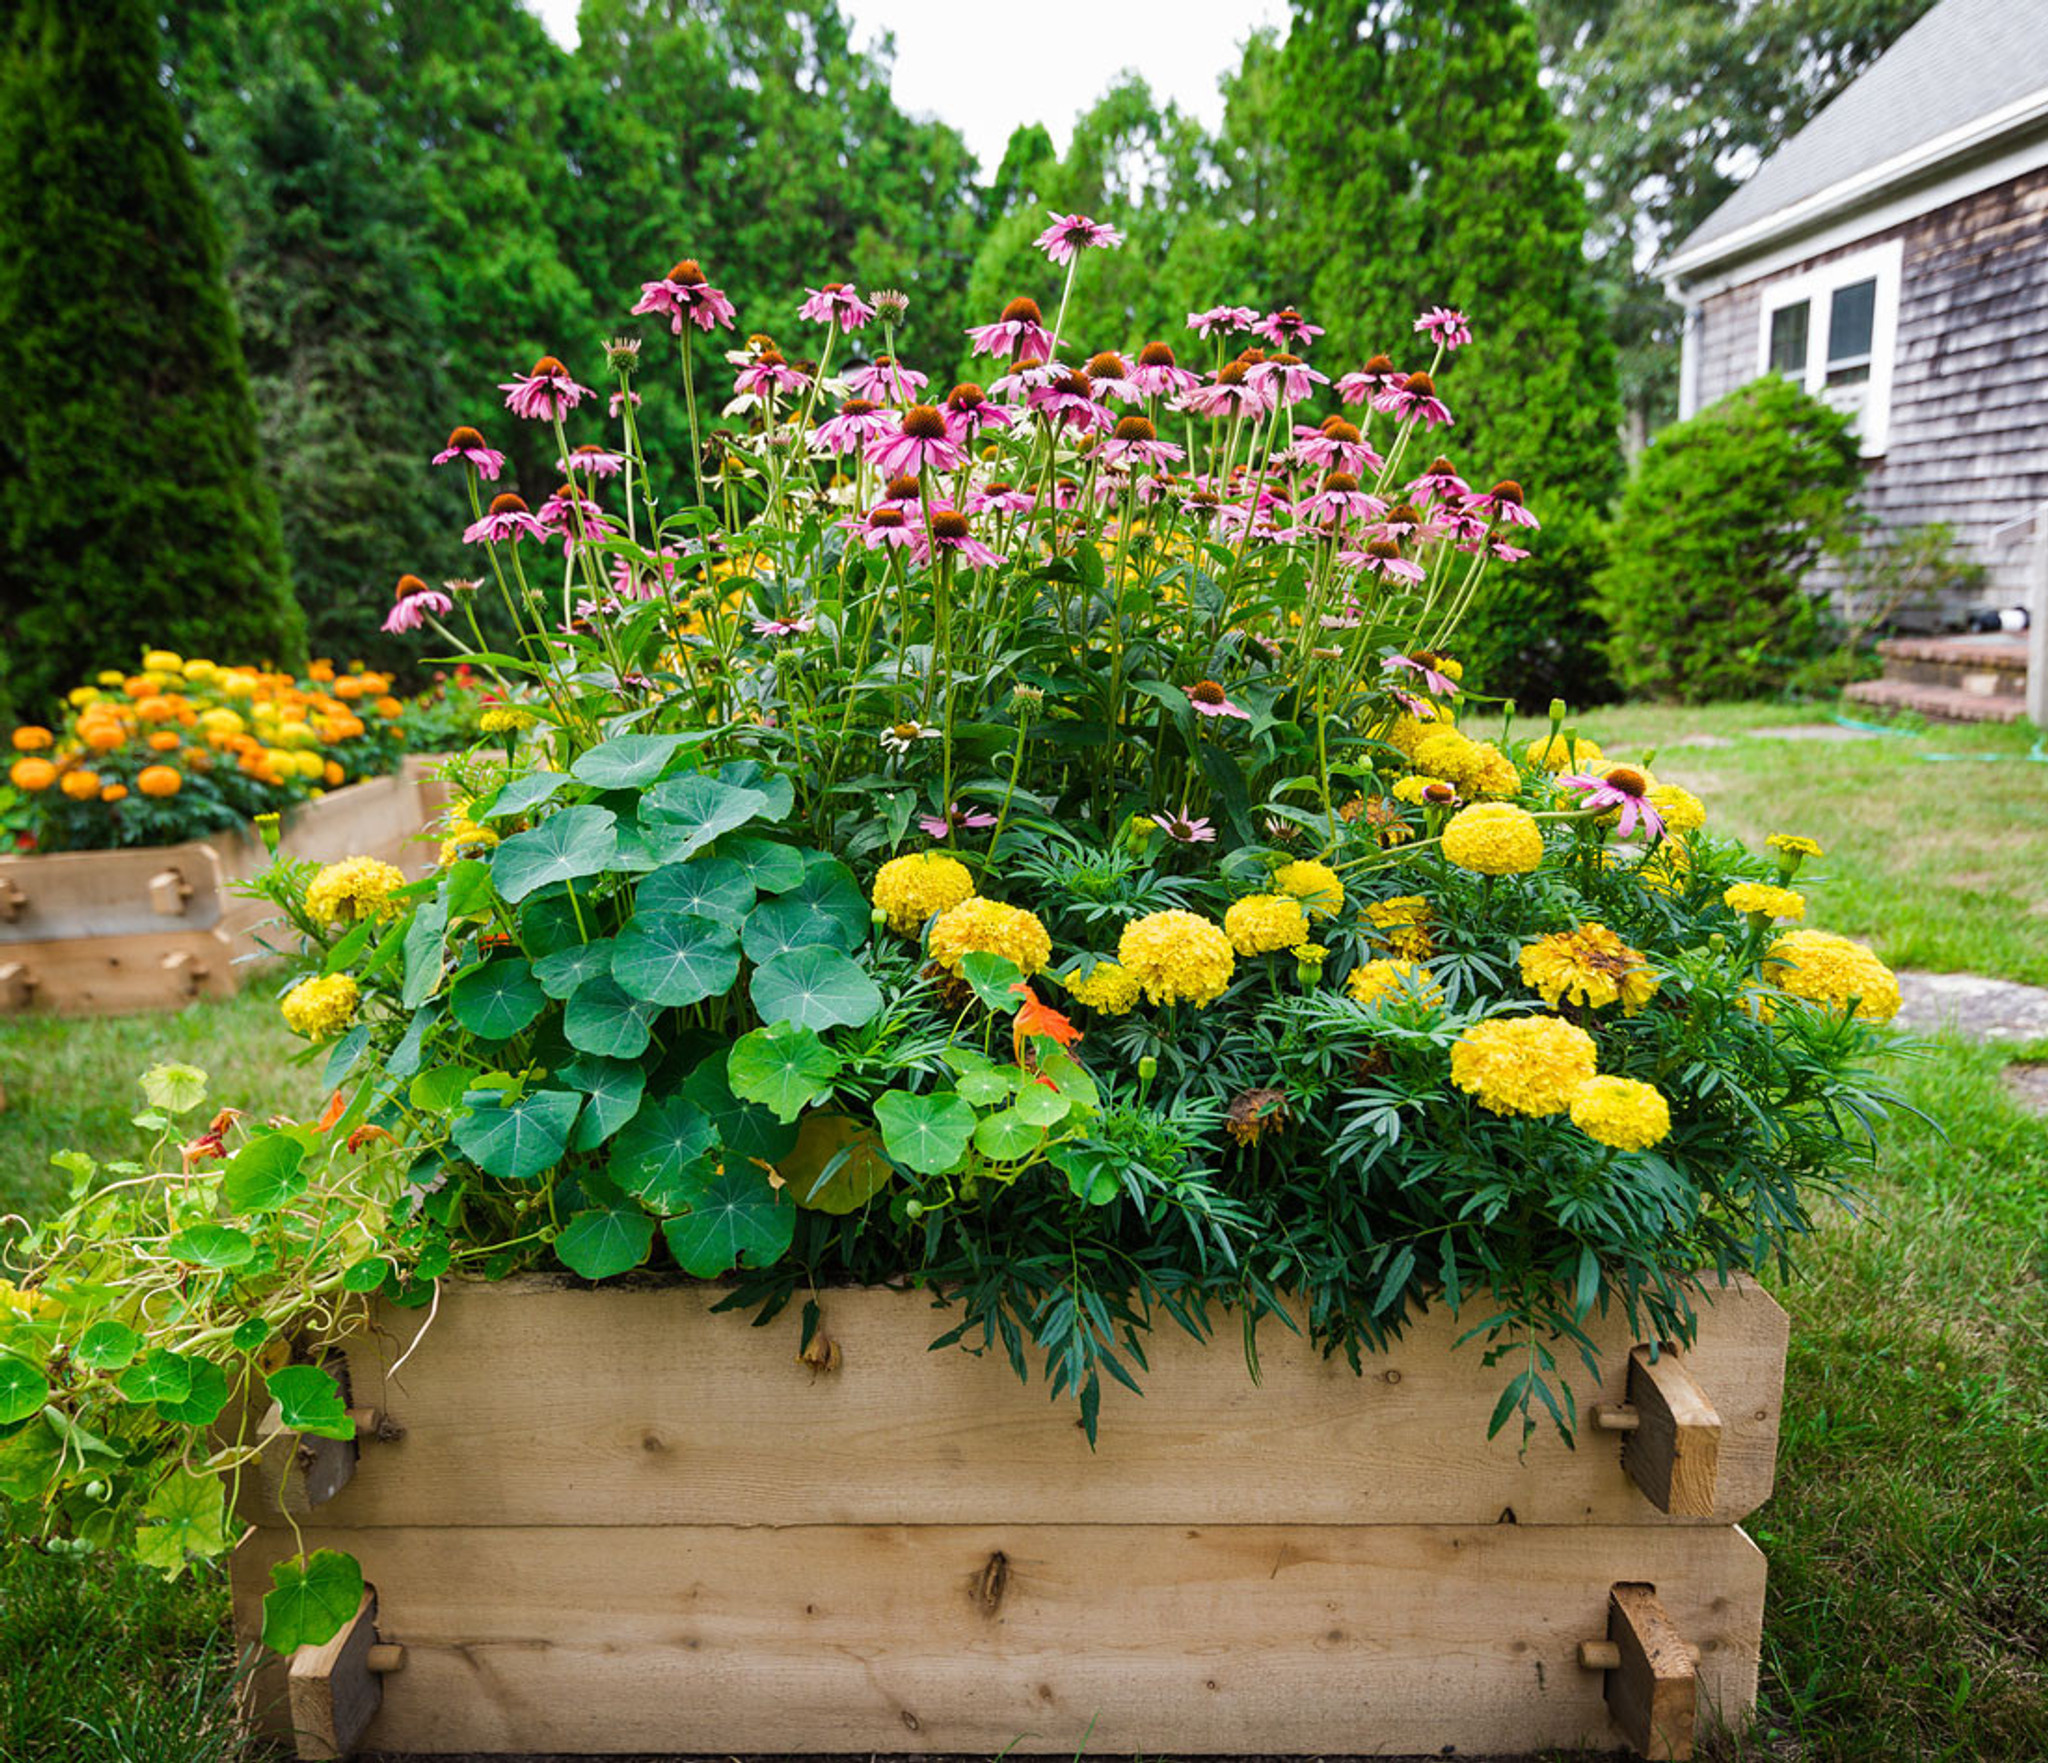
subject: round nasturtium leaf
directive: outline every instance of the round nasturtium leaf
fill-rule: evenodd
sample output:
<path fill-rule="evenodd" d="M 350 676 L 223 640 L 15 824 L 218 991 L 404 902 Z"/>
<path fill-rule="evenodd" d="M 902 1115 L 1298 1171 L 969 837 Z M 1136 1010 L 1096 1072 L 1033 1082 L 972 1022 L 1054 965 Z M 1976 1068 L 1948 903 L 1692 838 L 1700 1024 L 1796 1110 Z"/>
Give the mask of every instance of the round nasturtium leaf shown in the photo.
<path fill-rule="evenodd" d="M 956 1093 L 949 1091 L 920 1095 L 890 1090 L 877 1099 L 874 1112 L 890 1157 L 921 1174 L 946 1174 L 960 1166 L 976 1127 L 975 1111 Z"/>
<path fill-rule="evenodd" d="M 717 920 L 683 913 L 637 913 L 614 941 L 611 975 L 628 994 L 648 1004 L 681 1008 L 724 993 L 735 983 L 740 967 L 740 945 L 730 926 Z"/>
<path fill-rule="evenodd" d="M 129 1402 L 180 1402 L 191 1394 L 192 1376 L 190 1363 L 180 1355 L 163 1348 L 154 1348 L 117 1378 L 116 1387 Z"/>
<path fill-rule="evenodd" d="M 746 870 L 738 863 L 722 857 L 702 856 L 656 869 L 641 881 L 635 895 L 635 911 L 648 914 L 676 912 L 714 919 L 737 926 L 754 906 L 757 891 Z"/>
<path fill-rule="evenodd" d="M 628 1193 L 639 1197 L 651 1211 L 663 1215 L 678 1212 L 718 1160 L 719 1144 L 711 1119 L 684 1095 L 676 1094 L 647 1101 L 617 1136 L 605 1169 L 611 1180 Z"/>
<path fill-rule="evenodd" d="M 457 1021 L 472 1033 L 489 1041 L 504 1041 L 528 1028 L 546 1006 L 548 995 L 524 957 L 500 957 L 464 974 L 451 989 L 450 1004 Z"/>
<path fill-rule="evenodd" d="M 11 1425 L 28 1419 L 38 1413 L 49 1399 L 51 1388 L 42 1373 L 26 1359 L 11 1353 L 0 1353 L 0 1425 Z"/>
<path fill-rule="evenodd" d="M 274 1588 L 263 1597 L 262 1640 L 267 1647 L 288 1655 L 303 1645 L 320 1645 L 333 1638 L 354 1617 L 363 1599 L 364 1583 L 360 1565 L 353 1557 L 335 1550 L 318 1549 L 305 1558 L 279 1562 L 270 1569 Z"/>
<path fill-rule="evenodd" d="M 654 1220 L 637 1205 L 625 1203 L 576 1212 L 553 1244 L 557 1256 L 569 1270 L 586 1279 L 597 1280 L 614 1277 L 643 1264 L 652 1252 Z"/>
<path fill-rule="evenodd" d="M 490 866 L 493 883 L 505 901 L 516 903 L 549 884 L 595 875 L 609 868 L 617 850 L 616 817 L 608 810 L 588 804 L 556 810 L 532 829 L 509 838 L 493 854 Z"/>
<path fill-rule="evenodd" d="M 763 1104 L 782 1122 L 794 1121 L 805 1108 L 829 1095 L 832 1081 L 840 1070 L 840 1058 L 811 1029 L 789 1023 L 778 1023 L 751 1031 L 734 1043 L 727 1059 L 727 1079 L 733 1094 L 739 1099 Z"/>
<path fill-rule="evenodd" d="M 266 1212 L 290 1203 L 306 1190 L 311 1178 L 300 1169 L 307 1149 L 299 1138 L 289 1131 L 274 1131 L 252 1139 L 227 1164 L 222 1185 L 222 1200 L 237 1213 Z"/>
<path fill-rule="evenodd" d="M 787 1252 L 793 1239 L 797 1209 L 792 1202 L 776 1193 L 763 1170 L 734 1159 L 712 1176 L 691 1196 L 689 1213 L 665 1220 L 661 1231 L 679 1266 L 697 1278 L 713 1278 L 741 1265 L 758 1268 L 770 1265 Z"/>
<path fill-rule="evenodd" d="M 141 1348 L 142 1336 L 122 1324 L 111 1320 L 103 1320 L 90 1326 L 80 1338 L 73 1350 L 73 1360 L 85 1369 L 96 1371 L 118 1370 L 127 1365 Z"/>
<path fill-rule="evenodd" d="M 566 1152 L 570 1134 L 584 1098 L 571 1091 L 538 1090 L 507 1105 L 479 1098 L 471 1104 L 470 1112 L 455 1121 L 452 1137 L 460 1152 L 485 1172 L 507 1180 L 533 1180 L 555 1166 Z"/>
<path fill-rule="evenodd" d="M 882 1009 L 882 992 L 863 968 L 836 949 L 819 946 L 789 951 L 758 967 L 750 979 L 750 996 L 764 1023 L 789 1022 L 820 1031 L 836 1026 L 860 1026 L 872 1020 Z"/>
<path fill-rule="evenodd" d="M 628 734 L 613 737 L 586 751 L 572 764 L 571 773 L 577 780 L 598 789 L 636 789 L 654 783 L 683 746 L 702 740 L 699 733 L 673 733 L 669 734 Z"/>
<path fill-rule="evenodd" d="M 166 1247 L 173 1258 L 188 1265 L 217 1270 L 245 1265 L 255 1257 L 255 1244 L 247 1234 L 235 1228 L 203 1223 L 178 1232 L 170 1238 Z"/>
<path fill-rule="evenodd" d="M 205 1358 L 188 1359 L 190 1383 L 188 1394 L 181 1400 L 158 1400 L 157 1409 L 164 1417 L 185 1425 L 197 1427 L 212 1425 L 227 1404 L 230 1392 L 227 1378 L 220 1367 Z"/>
<path fill-rule="evenodd" d="M 816 1113 L 803 1117 L 793 1149 L 774 1165 L 798 1207 L 839 1215 L 855 1211 L 889 1183 L 894 1173 L 873 1130 L 844 1115 Z"/>
<path fill-rule="evenodd" d="M 1013 1106 L 985 1116 L 977 1124 L 973 1137 L 975 1146 L 984 1155 L 997 1162 L 1015 1161 L 1031 1154 L 1045 1141 L 1045 1131 L 1024 1118 L 1018 1108 Z"/>
<path fill-rule="evenodd" d="M 587 980 L 570 1000 L 563 1017 L 563 1032 L 570 1045 L 580 1052 L 595 1056 L 635 1059 L 646 1050 L 651 1038 L 650 1024 L 659 1008 L 635 998 L 607 974 Z"/>
<path fill-rule="evenodd" d="M 282 1423 L 290 1431 L 347 1440 L 355 1436 L 338 1381 L 326 1369 L 311 1365 L 290 1365 L 270 1374 L 265 1380 L 266 1386 L 279 1407 Z"/>

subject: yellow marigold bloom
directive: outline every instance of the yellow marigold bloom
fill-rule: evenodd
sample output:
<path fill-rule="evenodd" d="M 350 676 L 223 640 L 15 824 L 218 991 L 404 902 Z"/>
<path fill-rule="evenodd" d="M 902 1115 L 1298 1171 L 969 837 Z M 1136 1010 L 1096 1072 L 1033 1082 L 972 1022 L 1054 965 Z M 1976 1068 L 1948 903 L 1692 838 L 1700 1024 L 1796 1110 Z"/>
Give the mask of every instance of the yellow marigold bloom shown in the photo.
<path fill-rule="evenodd" d="M 1125 1015 L 1137 1004 L 1141 991 L 1140 983 L 1134 975 L 1113 960 L 1098 960 L 1084 979 L 1068 975 L 1064 981 L 1069 994 L 1078 1002 L 1104 1015 Z"/>
<path fill-rule="evenodd" d="M 1421 806 L 1425 804 L 1426 792 L 1433 788 L 1455 791 L 1456 786 L 1448 779 L 1425 774 L 1418 774 L 1397 779 L 1391 787 L 1391 792 L 1396 800 L 1410 806 Z"/>
<path fill-rule="evenodd" d="M 18 752 L 31 753 L 46 750 L 54 744 L 54 736 L 49 729 L 36 725 L 26 725 L 15 728 L 11 737 L 13 746 Z"/>
<path fill-rule="evenodd" d="M 129 793 L 128 786 L 117 782 L 103 786 L 99 793 L 99 799 L 105 803 L 113 803 L 125 799 Z"/>
<path fill-rule="evenodd" d="M 313 1040 L 325 1039 L 337 1033 L 353 1019 L 359 1004 L 359 993 L 355 980 L 346 974 L 333 974 L 305 980 L 288 992 L 281 1001 L 280 1010 L 287 1024 L 294 1032 Z"/>
<path fill-rule="evenodd" d="M 1824 855 L 1822 846 L 1812 839 L 1797 835 L 1774 833 L 1765 839 L 1766 847 L 1791 855 L 1818 858 Z"/>
<path fill-rule="evenodd" d="M 1413 961 L 1425 960 L 1435 952 L 1429 926 L 1432 915 L 1430 903 L 1423 896 L 1400 896 L 1369 904 L 1365 910 L 1367 920 L 1380 934 L 1372 940 L 1399 956 Z"/>
<path fill-rule="evenodd" d="M 886 914 L 890 928 L 901 935 L 915 936 L 927 919 L 968 899 L 975 892 L 972 874 L 958 860 L 937 851 L 923 851 L 891 859 L 877 873 L 871 895 L 872 903 Z"/>
<path fill-rule="evenodd" d="M 1333 918 L 1342 908 L 1345 898 L 1343 883 L 1335 870 L 1320 862 L 1312 860 L 1296 860 L 1280 866 L 1271 877 L 1279 890 L 1299 900 L 1313 918 Z"/>
<path fill-rule="evenodd" d="M 1236 953 L 1248 957 L 1294 947 L 1308 940 L 1308 927 L 1300 902 L 1288 895 L 1255 894 L 1231 903 L 1225 914 L 1224 929 Z"/>
<path fill-rule="evenodd" d="M 1637 879 L 1644 888 L 1670 896 L 1676 896 L 1685 890 L 1692 864 L 1691 853 L 1683 839 L 1667 837 L 1658 844 L 1637 871 Z M 1609 852 L 1602 857 L 1611 866 L 1618 866 L 1626 861 Z"/>
<path fill-rule="evenodd" d="M 1383 738 L 1391 746 L 1412 760 L 1419 742 L 1427 735 L 1443 726 L 1443 722 L 1425 723 L 1405 712 L 1395 719 Z"/>
<path fill-rule="evenodd" d="M 1369 1005 L 1386 999 L 1407 997 L 1433 1007 L 1442 1003 L 1443 990 L 1426 968 L 1408 958 L 1375 959 L 1354 969 L 1346 978 L 1346 991 L 1357 1003 Z"/>
<path fill-rule="evenodd" d="M 1450 819 L 1441 838 L 1444 856 L 1462 868 L 1489 875 L 1527 873 L 1538 869 L 1543 857 L 1543 838 L 1538 824 L 1527 811 L 1508 803 L 1485 802 L 1462 809 Z"/>
<path fill-rule="evenodd" d="M 972 895 L 944 911 L 933 923 L 928 946 L 933 959 L 957 978 L 965 955 L 978 952 L 1006 957 L 1027 977 L 1044 970 L 1052 955 L 1049 935 L 1038 918 L 1026 910 Z"/>
<path fill-rule="evenodd" d="M 1453 727 L 1426 732 L 1417 742 L 1411 757 L 1418 771 L 1441 777 L 1461 786 L 1475 765 L 1478 745 Z"/>
<path fill-rule="evenodd" d="M 1795 890 L 1769 884 L 1739 881 L 1724 890 L 1723 900 L 1735 912 L 1747 914 L 1760 914 L 1776 919 L 1800 920 L 1804 918 L 1805 904 L 1804 896 Z"/>
<path fill-rule="evenodd" d="M 1878 1023 L 1891 1021 L 1903 1004 L 1895 976 L 1868 946 L 1831 933 L 1806 928 L 1784 934 L 1774 942 L 1765 962 L 1765 976 L 1785 992 L 1842 1011 L 1855 1001 L 1857 1018 Z"/>
<path fill-rule="evenodd" d="M 1468 793 L 1478 796 L 1503 798 L 1513 796 L 1520 789 L 1520 776 L 1510 759 L 1492 742 L 1475 743 L 1469 758 L 1469 768 L 1464 781 Z"/>
<path fill-rule="evenodd" d="M 1661 1142 L 1670 1131 L 1670 1109 L 1664 1096 L 1651 1084 L 1615 1076 L 1596 1076 L 1583 1083 L 1570 1100 L 1570 1115 L 1573 1123 L 1598 1142 L 1625 1151 L 1643 1151 Z"/>
<path fill-rule="evenodd" d="M 162 763 L 143 768 L 136 778 L 136 786 L 146 797 L 165 798 L 178 794 L 184 784 L 182 774 L 174 767 Z"/>
<path fill-rule="evenodd" d="M 182 673 L 184 666 L 184 659 L 175 653 L 165 650 L 155 650 L 145 653 L 142 659 L 143 670 L 147 672 Z"/>
<path fill-rule="evenodd" d="M 1204 1007 L 1222 994 L 1234 974 L 1235 959 L 1229 937 L 1212 922 L 1184 910 L 1172 909 L 1151 914 L 1126 926 L 1119 940 L 1117 962 L 1136 979 L 1153 1004 L 1191 1003 Z"/>
<path fill-rule="evenodd" d="M 1680 786 L 1661 782 L 1649 790 L 1647 798 L 1662 818 L 1667 836 L 1683 836 L 1698 830 L 1705 825 L 1707 817 L 1705 806 L 1697 796 Z"/>
<path fill-rule="evenodd" d="M 1597 923 L 1587 923 L 1567 932 L 1553 933 L 1521 949 L 1520 967 L 1523 980 L 1555 1008 L 1565 1001 L 1598 1009 L 1620 1001 L 1627 1016 L 1638 1014 L 1657 989 L 1658 978 L 1647 969 L 1642 953 L 1626 945 L 1615 932 Z"/>
<path fill-rule="evenodd" d="M 309 915 L 318 923 L 355 922 L 365 918 L 389 916 L 395 909 L 388 898 L 394 889 L 404 886 L 406 877 L 396 866 L 367 856 L 355 856 L 321 868 L 308 887 L 305 904 Z"/>
<path fill-rule="evenodd" d="M 493 828 L 461 820 L 451 824 L 440 846 L 440 863 L 445 866 L 465 857 L 480 857 L 500 843 L 500 834 Z"/>
<path fill-rule="evenodd" d="M 533 727 L 537 719 L 532 712 L 512 706 L 495 706 L 482 712 L 479 718 L 479 727 L 483 733 L 500 734 L 519 731 Z"/>
<path fill-rule="evenodd" d="M 1583 1030 L 1552 1015 L 1493 1018 L 1474 1025 L 1453 1043 L 1450 1056 L 1452 1082 L 1491 1112 L 1543 1117 L 1565 1111 L 1579 1088 L 1595 1074 L 1596 1045 Z"/>
<path fill-rule="evenodd" d="M 1552 773 L 1587 770 L 1605 761 L 1604 751 L 1595 743 L 1582 738 L 1568 742 L 1561 733 L 1545 735 L 1527 743 L 1523 751 L 1524 761 L 1530 765 Z"/>

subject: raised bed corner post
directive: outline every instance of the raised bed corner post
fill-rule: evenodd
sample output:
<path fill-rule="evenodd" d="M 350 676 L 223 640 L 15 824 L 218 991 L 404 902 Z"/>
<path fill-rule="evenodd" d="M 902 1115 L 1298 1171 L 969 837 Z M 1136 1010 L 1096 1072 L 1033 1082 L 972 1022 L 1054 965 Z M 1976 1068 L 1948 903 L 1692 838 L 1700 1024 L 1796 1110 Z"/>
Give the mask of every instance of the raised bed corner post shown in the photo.
<path fill-rule="evenodd" d="M 288 1692 L 297 1757 L 327 1763 L 352 1756 L 381 1704 L 383 1675 L 403 1668 L 404 1648 L 376 1640 L 376 1598 L 374 1586 L 366 1589 L 356 1615 L 332 1639 L 318 1646 L 302 1646 L 293 1653 L 288 1674 Z"/>
<path fill-rule="evenodd" d="M 260 1424 L 259 1478 L 264 1499 L 271 1510 L 301 1518 L 333 1498 L 353 1479 L 363 1441 L 395 1442 L 404 1437 L 404 1429 L 375 1407 L 349 1406 L 346 1411 L 355 1435 L 347 1440 L 294 1432 L 284 1426 L 280 1405 L 273 1401 Z M 348 1383 L 345 1362 L 331 1358 L 325 1367 L 337 1377 L 346 1398 Z"/>
<path fill-rule="evenodd" d="M 1697 1648 L 1687 1644 L 1657 1597 L 1654 1585 L 1621 1582 L 1610 1589 L 1606 1640 L 1580 1642 L 1580 1666 L 1605 1672 L 1604 1695 L 1612 1714 L 1636 1753 L 1648 1763 L 1688 1763 L 1692 1757 L 1697 1706 Z"/>
<path fill-rule="evenodd" d="M 1657 1350 L 1641 1344 L 1631 1350 L 1625 1402 L 1595 1404 L 1594 1420 L 1601 1429 L 1623 1433 L 1622 1466 L 1654 1506 L 1671 1516 L 1710 1517 L 1716 1512 L 1722 1422 L 1718 1411 L 1667 1343 Z"/>

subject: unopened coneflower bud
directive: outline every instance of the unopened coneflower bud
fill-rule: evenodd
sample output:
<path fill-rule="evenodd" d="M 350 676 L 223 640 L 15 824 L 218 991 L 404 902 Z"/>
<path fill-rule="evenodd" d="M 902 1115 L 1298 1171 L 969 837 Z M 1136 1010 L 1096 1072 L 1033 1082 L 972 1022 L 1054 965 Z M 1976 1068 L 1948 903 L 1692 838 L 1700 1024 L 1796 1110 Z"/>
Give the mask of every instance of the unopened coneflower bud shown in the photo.
<path fill-rule="evenodd" d="M 637 369 L 642 344 L 639 338 L 620 337 L 611 339 L 606 345 L 607 366 L 615 373 L 628 376 Z"/>
<path fill-rule="evenodd" d="M 907 314 L 909 302 L 907 295 L 898 289 L 886 288 L 870 291 L 867 302 L 874 308 L 876 316 L 883 324 L 892 325 L 900 323 Z"/>

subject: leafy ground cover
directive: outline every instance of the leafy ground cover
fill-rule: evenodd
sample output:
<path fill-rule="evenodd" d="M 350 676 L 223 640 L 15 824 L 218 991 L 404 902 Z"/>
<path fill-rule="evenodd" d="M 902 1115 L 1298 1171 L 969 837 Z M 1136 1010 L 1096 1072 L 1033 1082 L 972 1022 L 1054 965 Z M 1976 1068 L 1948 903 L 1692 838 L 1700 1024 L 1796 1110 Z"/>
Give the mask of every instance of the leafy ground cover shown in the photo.
<path fill-rule="evenodd" d="M 1900 1117 L 1861 1216 L 1833 1221 L 1779 1291 L 1795 1318 L 1777 1494 L 1749 1526 L 1772 1559 L 1763 1705 L 1755 1733 L 1717 1748 L 1716 1763 L 1850 1763 L 1877 1756 L 2011 1763 L 2037 1758 L 2048 1721 L 2048 1122 L 2021 1107 L 2003 1081 L 2003 1066 L 2048 1059 L 2048 1045 L 1991 1048 L 1943 1038 L 1899 1064 L 1910 1101 L 1940 1123 Z M 2048 840 L 2048 768 L 2027 763 L 2033 731 L 1944 729 L 1855 740 L 1783 740 L 1754 732 L 1817 720 L 1776 705 L 1689 710 L 1631 709 L 1586 719 L 1612 753 L 1659 739 L 1658 772 L 1703 793 L 1719 821 L 1753 837 L 1784 828 L 1820 838 L 1833 885 L 1810 889 L 1825 926 L 1873 938 L 1894 962 L 2048 983 L 2048 898 L 2036 877 Z M 91 1757 L 150 1763 L 227 1763 L 251 1756 L 229 1733 L 225 1596 L 216 1580 L 168 1587 L 137 1571 L 90 1571 L 18 1553 L 0 1565 L 0 1761 L 36 1763 Z M 72 1144 L 109 1152 L 123 1142 L 136 1071 L 155 1058 L 210 1067 L 218 1094 L 258 1111 L 316 1103 L 314 1075 L 284 1062 L 291 1043 L 260 987 L 231 1003 L 197 1007 L 175 1018 L 10 1022 L 0 1043 L 0 1211 L 41 1208 L 58 1192 L 48 1153 Z M 1925 753 L 1999 756 L 1929 761 Z"/>

